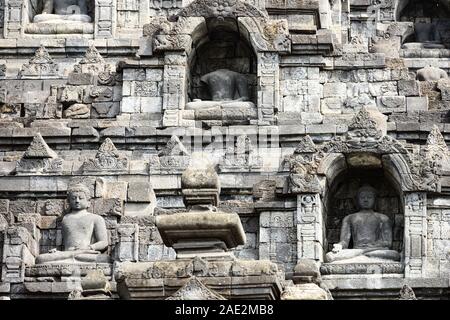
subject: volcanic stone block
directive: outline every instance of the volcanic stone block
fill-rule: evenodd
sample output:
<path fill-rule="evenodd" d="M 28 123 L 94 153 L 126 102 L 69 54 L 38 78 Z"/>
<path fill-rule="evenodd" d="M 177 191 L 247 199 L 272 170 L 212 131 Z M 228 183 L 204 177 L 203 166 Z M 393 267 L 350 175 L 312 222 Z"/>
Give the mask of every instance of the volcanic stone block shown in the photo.
<path fill-rule="evenodd" d="M 129 182 L 128 193 L 127 200 L 133 202 L 157 202 L 154 200 L 156 200 L 154 192 L 152 186 L 149 182 Z"/>
<path fill-rule="evenodd" d="M 408 96 L 406 97 L 413 96 L 420 96 L 421 93 L 420 90 L 419 82 L 415 80 L 400 80 L 398 83 L 398 87 L 399 95 L 402 96 Z"/>
<path fill-rule="evenodd" d="M 408 113 L 416 111 L 427 111 L 428 109 L 428 97 L 426 96 L 424 97 L 407 97 L 407 111 Z"/>
<path fill-rule="evenodd" d="M 188 258 L 197 256 L 208 257 L 233 257 L 227 250 L 246 243 L 246 236 L 239 217 L 237 214 L 221 213 L 209 211 L 192 211 L 185 213 L 179 213 L 171 215 L 162 215 L 156 217 L 156 224 L 165 245 L 174 248 L 177 253 L 177 258 Z"/>

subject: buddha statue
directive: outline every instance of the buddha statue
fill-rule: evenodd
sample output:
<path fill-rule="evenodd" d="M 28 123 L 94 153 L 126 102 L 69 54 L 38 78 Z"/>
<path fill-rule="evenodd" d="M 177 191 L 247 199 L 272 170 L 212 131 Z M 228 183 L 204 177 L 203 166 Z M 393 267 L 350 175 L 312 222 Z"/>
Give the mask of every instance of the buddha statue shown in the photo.
<path fill-rule="evenodd" d="M 101 253 L 107 249 L 108 245 L 108 238 L 106 226 L 104 219 L 100 216 L 86 211 L 90 204 L 90 192 L 88 188 L 80 183 L 68 189 L 68 199 L 70 204 L 71 212 L 64 216 L 61 222 L 64 252 L 53 249 L 47 253 L 39 255 L 36 259 L 36 264 L 78 263 L 104 263 L 109 262 L 109 256 Z"/>
<path fill-rule="evenodd" d="M 88 15 L 87 0 L 44 0 L 44 4 L 42 13 L 35 16 L 33 20 L 34 23 L 57 23 L 80 22 L 91 22 L 92 20 L 90 16 Z"/>
<path fill-rule="evenodd" d="M 248 87 L 248 82 L 246 77 L 240 73 L 225 69 L 219 69 L 201 77 L 201 81 L 208 89 L 211 95 L 212 101 L 203 101 L 200 99 L 196 99 L 192 102 L 187 103 L 186 110 L 197 110 L 199 109 L 216 107 L 220 106 L 225 108 L 242 107 L 254 107 L 253 103 L 249 101 L 250 97 Z"/>
<path fill-rule="evenodd" d="M 416 78 L 420 81 L 438 81 L 442 79 L 448 79 L 448 75 L 447 72 L 441 69 L 430 65 L 431 66 L 428 66 L 418 70 Z"/>
<path fill-rule="evenodd" d="M 392 245 L 392 224 L 390 220 L 386 215 L 373 211 L 376 200 L 376 191 L 372 186 L 365 185 L 358 190 L 357 195 L 357 200 L 360 207 L 360 211 L 356 213 L 348 215 L 343 219 L 340 236 L 340 242 L 334 245 L 332 251 L 327 253 L 325 258 L 325 262 L 332 263 L 379 263 L 389 261 L 400 261 L 400 253 L 391 249 Z M 353 248 L 349 248 L 350 240 L 353 244 Z"/>
<path fill-rule="evenodd" d="M 417 18 L 414 24 L 414 31 L 415 41 L 413 42 L 403 44 L 403 48 L 408 49 L 441 49 L 446 47 L 442 43 L 441 36 L 437 27 L 436 23 L 432 22 L 427 18 Z"/>

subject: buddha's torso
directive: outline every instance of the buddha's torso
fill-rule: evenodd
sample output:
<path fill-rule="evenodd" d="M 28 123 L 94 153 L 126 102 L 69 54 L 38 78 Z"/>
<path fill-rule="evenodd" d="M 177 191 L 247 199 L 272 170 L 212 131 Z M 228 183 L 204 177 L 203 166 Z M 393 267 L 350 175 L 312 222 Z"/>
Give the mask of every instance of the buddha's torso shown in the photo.
<path fill-rule="evenodd" d="M 213 101 L 224 101 L 233 100 L 235 95 L 236 87 L 236 75 L 232 72 L 228 70 L 218 70 L 208 75 L 206 79 L 205 79 L 210 91 L 211 95 Z"/>
<path fill-rule="evenodd" d="M 85 213 L 69 214 L 64 217 L 62 222 L 62 226 L 63 240 L 64 250 L 68 250 L 68 248 L 75 247 L 84 249 L 88 249 L 92 239 L 94 232 L 94 219 L 95 217 L 92 213 L 86 212 Z"/>
<path fill-rule="evenodd" d="M 381 240 L 382 229 L 383 219 L 384 215 L 376 212 L 372 213 L 363 213 L 359 212 L 354 214 L 350 217 L 350 221 L 352 234 L 353 246 L 354 249 L 360 249 L 365 248 L 378 247 Z"/>

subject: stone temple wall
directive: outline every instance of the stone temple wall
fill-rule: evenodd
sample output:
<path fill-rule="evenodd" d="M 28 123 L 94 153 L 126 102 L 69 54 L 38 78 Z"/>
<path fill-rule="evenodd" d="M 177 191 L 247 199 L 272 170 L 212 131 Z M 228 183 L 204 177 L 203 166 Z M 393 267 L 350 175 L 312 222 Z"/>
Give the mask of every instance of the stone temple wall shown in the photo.
<path fill-rule="evenodd" d="M 253 298 L 272 299 L 309 297 L 304 286 L 314 283 L 336 298 L 396 298 L 404 284 L 410 286 L 421 299 L 449 299 L 450 252 L 450 167 L 448 145 L 450 138 L 450 52 L 448 27 L 450 4 L 444 0 L 366 0 L 206 1 L 91 0 L 87 2 L 89 22 L 35 21 L 44 8 L 44 1 L 4 0 L 0 7 L 0 297 L 15 299 L 28 298 L 66 298 L 80 288 L 80 280 L 94 269 L 100 270 L 111 284 L 111 298 L 166 299 L 186 284 L 185 278 L 197 276 L 203 289 L 230 299 Z M 355 198 L 358 188 L 367 183 L 377 189 L 378 198 L 375 209 L 392 221 L 393 248 L 402 258 L 395 260 L 331 263 L 325 257 L 339 240 L 344 217 L 359 211 Z M 170 242 L 158 223 L 160 218 L 192 211 L 193 204 L 213 203 L 218 211 L 238 214 L 245 237 L 244 245 L 231 236 L 226 237 L 226 251 L 233 254 L 217 262 L 206 252 L 190 258 L 185 247 Z M 38 264 L 36 258 L 54 248 L 64 252 L 62 218 L 71 211 L 67 197 L 68 190 L 79 182 L 90 189 L 90 212 L 104 218 L 108 236 L 107 263 Z M 249 98 L 211 103 L 211 90 L 199 79 L 210 72 L 227 68 L 243 76 L 220 84 L 220 88 L 233 88 L 233 98 L 243 97 L 238 82 L 246 82 Z M 189 187 L 182 183 L 182 174 L 201 159 L 209 159 L 217 172 L 220 188 Z M 189 190 L 197 190 L 195 203 Z"/>

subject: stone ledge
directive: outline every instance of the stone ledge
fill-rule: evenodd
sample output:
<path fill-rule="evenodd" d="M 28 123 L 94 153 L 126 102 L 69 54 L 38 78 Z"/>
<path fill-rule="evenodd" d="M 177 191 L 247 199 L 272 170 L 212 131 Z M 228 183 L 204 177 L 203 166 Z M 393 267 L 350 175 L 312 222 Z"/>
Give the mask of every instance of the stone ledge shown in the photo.
<path fill-rule="evenodd" d="M 279 272 L 276 264 L 268 260 L 215 260 L 209 261 L 199 258 L 192 259 L 183 259 L 147 262 L 129 262 L 117 263 L 115 268 L 116 272 L 115 275 L 118 279 L 124 277 L 131 279 L 143 279 L 155 281 L 158 279 L 182 277 L 188 277 L 194 275 L 208 277 L 217 277 L 221 278 L 225 277 L 252 276 L 278 276 Z"/>
<path fill-rule="evenodd" d="M 404 265 L 401 263 L 386 263 L 382 264 L 374 263 L 368 263 L 336 264 L 330 264 L 324 263 L 320 268 L 321 274 L 324 275 L 349 274 L 403 274 L 404 270 Z"/>
<path fill-rule="evenodd" d="M 25 273 L 25 277 L 59 277 L 66 276 L 64 277 L 77 276 L 84 276 L 91 270 L 102 270 L 106 276 L 112 276 L 112 264 L 100 263 L 98 264 L 50 264 L 36 265 L 26 268 Z"/>
<path fill-rule="evenodd" d="M 169 297 L 185 284 L 189 277 L 194 275 L 207 287 L 228 299 L 262 299 L 266 300 L 279 299 L 282 290 L 281 277 L 275 264 L 267 260 L 231 261 L 206 261 L 197 258 L 188 260 L 178 260 L 134 263 L 132 262 L 118 263 L 116 270 L 117 288 L 119 295 L 122 299 L 163 299 Z"/>
<path fill-rule="evenodd" d="M 331 290 L 370 290 L 393 289 L 398 290 L 397 293 L 405 283 L 413 288 L 450 288 L 450 284 L 449 279 L 441 278 L 405 278 L 401 275 L 396 276 L 366 275 L 326 275 L 321 277 L 325 285 Z"/>

